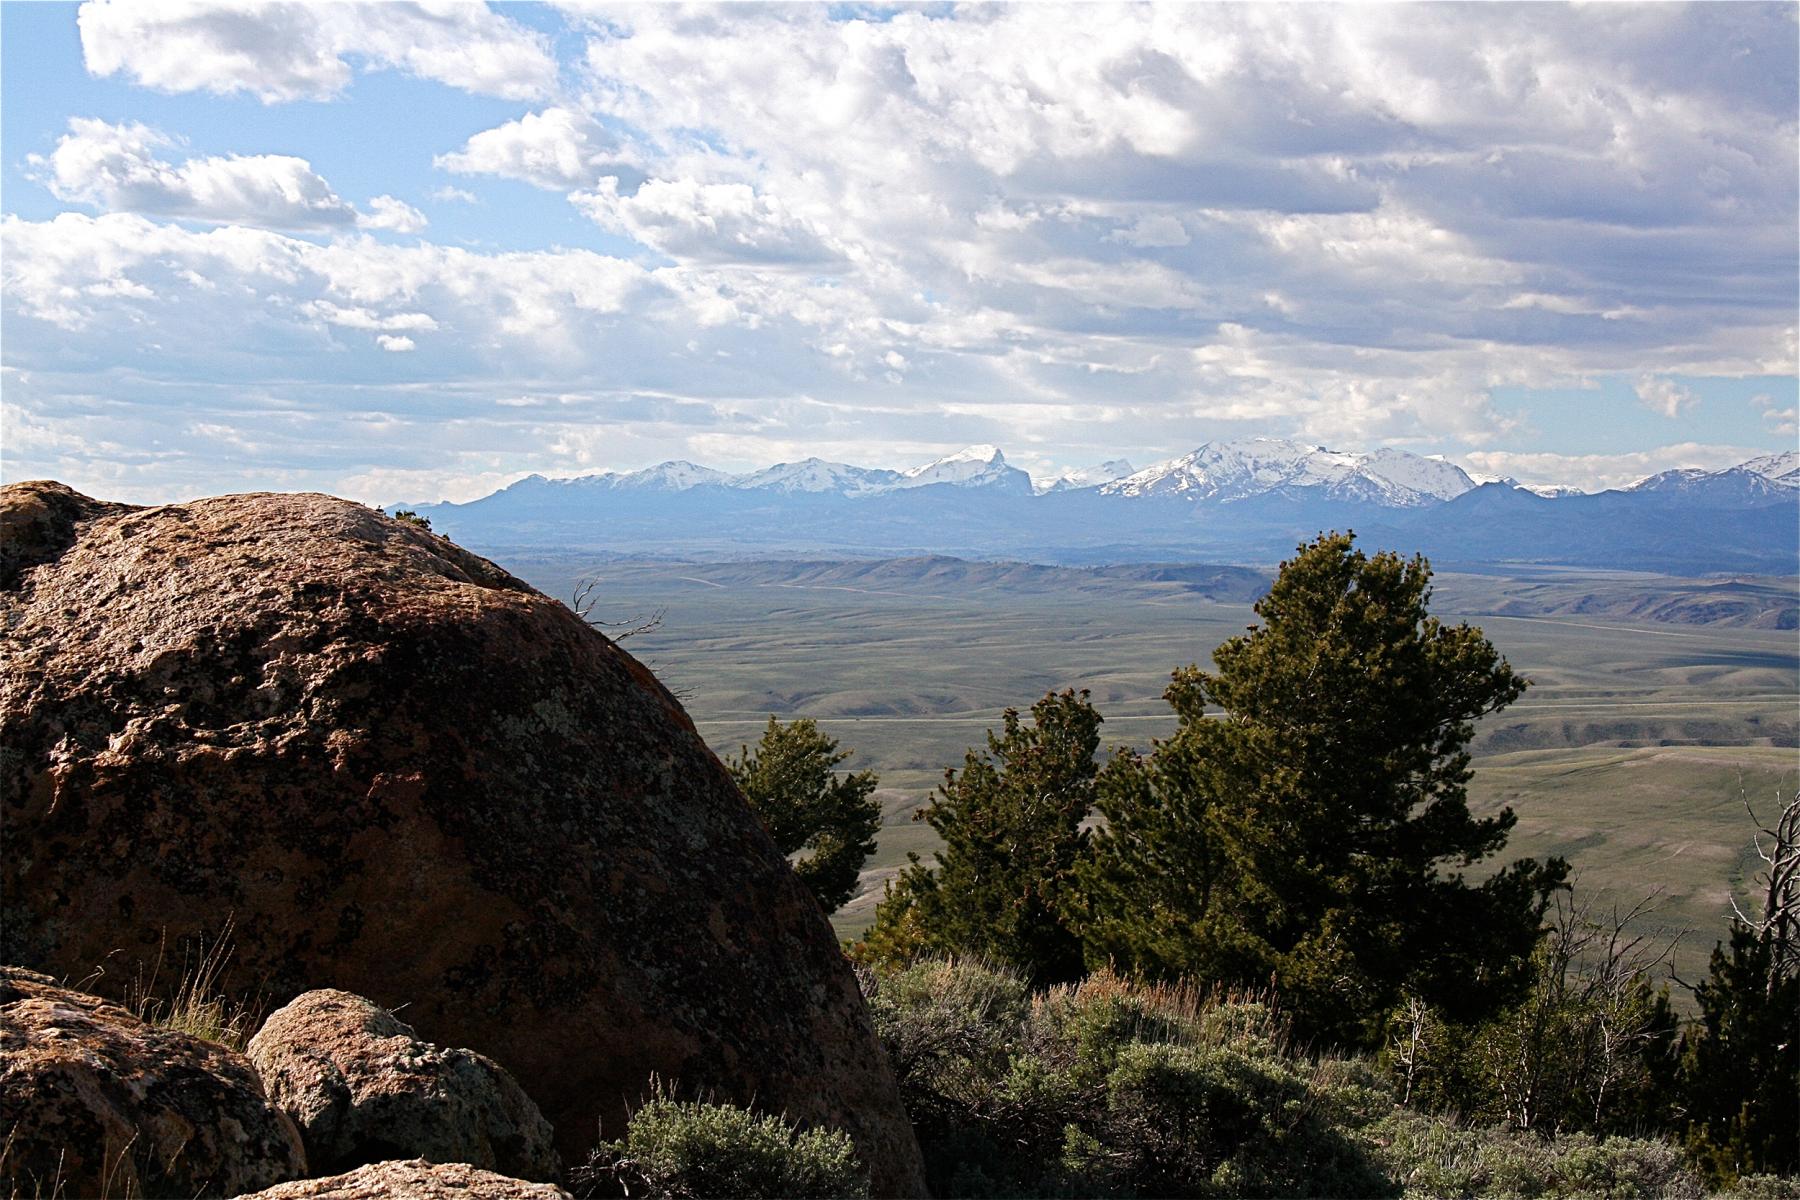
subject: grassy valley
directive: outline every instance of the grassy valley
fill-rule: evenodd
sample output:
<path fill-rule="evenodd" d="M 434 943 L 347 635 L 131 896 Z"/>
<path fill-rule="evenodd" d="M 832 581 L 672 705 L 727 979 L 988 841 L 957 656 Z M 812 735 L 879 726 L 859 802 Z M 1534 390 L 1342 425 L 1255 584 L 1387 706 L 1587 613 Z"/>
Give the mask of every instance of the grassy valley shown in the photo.
<path fill-rule="evenodd" d="M 1214 646 L 1255 620 L 1250 605 L 1264 576 L 1232 568 L 1119 567 L 1090 570 L 934 559 L 835 563 L 657 563 L 501 556 L 508 566 L 553 596 L 570 597 L 578 579 L 598 578 L 596 617 L 615 621 L 666 608 L 663 626 L 626 643 L 681 695 L 709 742 L 722 753 L 754 740 L 768 716 L 811 716 L 881 776 L 885 825 L 859 894 L 834 919 L 844 937 L 866 928 L 884 882 L 911 851 L 930 854 L 935 835 L 910 814 L 1009 705 L 1024 707 L 1051 688 L 1088 687 L 1103 715 L 1108 745 L 1143 745 L 1174 727 L 1161 695 L 1171 667 L 1209 659 Z M 1478 624 L 1535 686 L 1479 732 L 1473 797 L 1479 809 L 1511 804 L 1520 818 L 1508 855 L 1565 855 L 1584 884 L 1628 905 L 1656 886 L 1665 894 L 1646 924 L 1689 934 L 1684 961 L 1697 966 L 1727 920 L 1727 881 L 1742 879 L 1750 844 L 1738 790 L 1763 797 L 1797 782 L 1796 698 L 1800 693 L 1800 658 L 1791 626 L 1796 584 L 1786 579 L 1692 580 L 1637 574 L 1533 570 L 1511 573 L 1440 572 L 1433 611 Z M 1707 595 L 1732 597 L 1729 612 L 1694 602 Z"/>

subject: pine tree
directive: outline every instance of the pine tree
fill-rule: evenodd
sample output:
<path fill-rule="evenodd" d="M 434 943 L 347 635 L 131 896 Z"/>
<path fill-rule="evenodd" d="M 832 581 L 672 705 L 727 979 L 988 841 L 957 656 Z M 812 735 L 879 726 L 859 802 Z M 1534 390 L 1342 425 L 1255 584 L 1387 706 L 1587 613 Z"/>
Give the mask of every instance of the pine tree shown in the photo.
<path fill-rule="evenodd" d="M 1086 691 L 1051 692 L 1032 706 L 1030 725 L 1009 708 L 1000 734 L 989 731 L 986 754 L 970 749 L 960 772 L 949 769 L 935 799 L 918 813 L 944 839 L 935 871 L 914 856 L 881 905 L 861 957 L 875 960 L 904 958 L 922 950 L 980 957 L 1016 969 L 1037 985 L 1077 979 L 1083 970 L 1081 944 L 1065 917 L 1076 864 L 1084 854 L 1087 834 L 1081 825 L 1093 810 L 1100 718 Z"/>
<path fill-rule="evenodd" d="M 1800 973 L 1784 968 L 1774 930 L 1757 931 L 1734 921 L 1728 944 L 1714 947 L 1708 978 L 1694 989 L 1701 1016 L 1685 1040 L 1678 1086 L 1690 1120 L 1686 1141 L 1691 1155 L 1716 1187 L 1729 1187 L 1742 1174 L 1769 1173 L 1791 1174 L 1800 1169 Z"/>
<path fill-rule="evenodd" d="M 1545 900 L 1567 868 L 1524 860 L 1473 886 L 1460 873 L 1501 849 L 1515 820 L 1510 810 L 1480 819 L 1466 802 L 1473 721 L 1516 700 L 1526 686 L 1477 628 L 1445 625 L 1428 614 L 1430 570 L 1424 559 L 1356 551 L 1351 534 L 1332 534 L 1302 546 L 1255 608 L 1262 624 L 1218 647 L 1214 670 L 1178 669 L 1166 694 L 1179 730 L 1145 756 L 1126 754 L 1110 763 L 1100 782 L 1098 805 L 1108 821 L 1082 874 L 1091 915 L 1084 927 L 1089 959 L 1156 977 L 1180 975 L 1250 985 L 1274 983 L 1307 1032 L 1347 1042 L 1369 1041 L 1404 989 L 1457 1018 L 1471 1018 L 1524 986 Z"/>
<path fill-rule="evenodd" d="M 793 867 L 827 913 L 837 910 L 851 897 L 864 863 L 875 848 L 875 835 L 880 823 L 880 804 L 872 798 L 878 779 L 870 770 L 838 775 L 833 768 L 851 756 L 807 718 L 798 719 L 784 726 L 772 716 L 754 752 L 747 745 L 725 765 L 784 855 L 807 851 Z"/>

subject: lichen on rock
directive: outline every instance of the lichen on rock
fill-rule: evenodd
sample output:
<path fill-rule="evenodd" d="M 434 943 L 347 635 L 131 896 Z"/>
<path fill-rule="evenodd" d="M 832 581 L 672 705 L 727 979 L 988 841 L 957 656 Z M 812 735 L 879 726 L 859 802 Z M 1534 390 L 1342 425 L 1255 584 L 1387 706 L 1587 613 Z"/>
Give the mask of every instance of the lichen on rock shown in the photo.
<path fill-rule="evenodd" d="M 436 1164 L 421 1160 L 389 1161 L 363 1166 L 347 1173 L 283 1184 L 243 1197 L 238 1200 L 570 1200 L 570 1194 L 556 1185 L 519 1180 L 463 1164 Z"/>
<path fill-rule="evenodd" d="M 140 1020 L 122 1007 L 57 984 L 47 976 L 9 966 L 0 967 L 0 1194 L 16 1197 L 162 1196 L 228 1196 L 300 1177 L 307 1171 L 300 1138 L 291 1121 L 269 1102 L 248 1060 L 231 1049 Z"/>
<path fill-rule="evenodd" d="M 327 989 L 305 993 L 270 1016 L 246 1049 L 273 1103 L 294 1120 L 301 1133 L 311 1171 L 321 1176 L 399 1157 L 416 1157 L 437 1163 L 460 1162 L 525 1180 L 555 1180 L 562 1172 L 550 1125 L 515 1081 L 491 1059 L 467 1049 L 441 1047 L 426 1042 L 390 1012 L 350 993 Z"/>

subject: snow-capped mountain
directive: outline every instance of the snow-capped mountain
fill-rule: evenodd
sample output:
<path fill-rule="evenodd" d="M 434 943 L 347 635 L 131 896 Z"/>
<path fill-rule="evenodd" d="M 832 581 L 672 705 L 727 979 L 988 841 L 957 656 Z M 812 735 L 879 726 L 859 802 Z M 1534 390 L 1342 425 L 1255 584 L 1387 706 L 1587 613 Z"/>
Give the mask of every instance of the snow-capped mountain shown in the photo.
<path fill-rule="evenodd" d="M 1047 479 L 1034 481 L 1033 491 L 1040 495 L 1055 492 L 1095 487 L 1134 474 L 1137 469 L 1125 459 L 1121 458 L 1084 468 L 1068 468 Z"/>
<path fill-rule="evenodd" d="M 1031 483 L 1029 474 L 1007 464 L 1001 451 L 995 446 L 983 444 L 969 447 L 925 465 L 908 470 L 894 486 L 898 488 L 912 488 L 941 484 L 1030 493 Z"/>
<path fill-rule="evenodd" d="M 1509 481 L 1513 486 L 1521 488 L 1541 497 L 1552 499 L 1586 495 L 1586 491 L 1578 487 L 1563 485 L 1528 485 L 1520 484 L 1515 481 Z"/>
<path fill-rule="evenodd" d="M 1360 461 L 1359 469 L 1362 473 L 1387 482 L 1420 496 L 1441 500 L 1449 500 L 1473 488 L 1476 483 L 1463 469 L 1439 456 L 1421 456 L 1391 448 L 1383 448 L 1369 453 L 1350 456 Z"/>
<path fill-rule="evenodd" d="M 1795 484 L 1779 482 L 1753 470 L 1746 464 L 1717 471 L 1694 468 L 1681 468 L 1658 473 L 1622 490 L 1626 492 L 1727 504 L 1766 502 L 1787 498 L 1795 491 Z"/>
<path fill-rule="evenodd" d="M 1758 457 L 1741 464 L 1742 469 L 1761 476 L 1783 486 L 1800 488 L 1800 451 L 1791 450 L 1781 453 Z"/>
<path fill-rule="evenodd" d="M 781 464 L 730 478 L 729 487 L 767 490 L 785 493 L 828 493 L 848 496 L 864 494 L 900 484 L 905 477 L 900 472 L 884 469 L 866 468 L 810 457 L 799 462 Z"/>
<path fill-rule="evenodd" d="M 541 476 L 530 476 L 527 481 L 540 481 L 549 485 L 588 488 L 675 491 L 683 491 L 697 486 L 726 484 L 733 478 L 726 473 L 682 460 L 673 460 L 632 472 L 607 472 L 565 479 L 546 479 Z"/>
<path fill-rule="evenodd" d="M 1278 439 L 1255 439 L 1209 443 L 1188 454 L 1100 486 L 1099 494 L 1122 497 L 1171 497 L 1227 503 L 1276 492 L 1314 491 L 1333 499 L 1375 503 L 1398 507 L 1417 507 L 1450 499 L 1476 486 L 1463 470 L 1446 461 L 1388 448 L 1365 454 L 1345 453 Z"/>
<path fill-rule="evenodd" d="M 974 446 L 905 472 L 809 458 L 737 475 L 677 460 L 639 471 L 554 480 L 535 475 L 468 504 L 409 504 L 443 533 L 473 548 L 671 554 L 1010 555 L 1073 561 L 1273 561 L 1321 529 L 1353 527 L 1374 546 L 1422 552 L 1444 562 L 1537 562 L 1700 572 L 1793 572 L 1800 563 L 1800 453 L 1772 454 L 1723 471 L 1677 470 L 1651 477 L 1633 488 L 1596 495 L 1502 480 L 1475 481 L 1455 464 L 1389 448 L 1353 454 L 1274 438 L 1216 442 L 1139 472 L 1118 461 L 1054 476 L 1036 497 L 1029 478 L 993 446 Z M 1084 478 L 1121 476 L 1082 487 Z"/>

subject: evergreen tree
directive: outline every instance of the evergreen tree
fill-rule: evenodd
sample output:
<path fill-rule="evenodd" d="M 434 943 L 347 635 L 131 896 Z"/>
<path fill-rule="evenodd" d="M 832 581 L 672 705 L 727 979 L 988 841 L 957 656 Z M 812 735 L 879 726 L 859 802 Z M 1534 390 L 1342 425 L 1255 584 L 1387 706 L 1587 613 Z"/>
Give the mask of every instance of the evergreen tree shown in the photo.
<path fill-rule="evenodd" d="M 1691 1155 L 1715 1186 L 1728 1187 L 1741 1175 L 1759 1173 L 1792 1174 L 1800 1169 L 1800 973 L 1783 969 L 1774 930 L 1758 932 L 1734 921 L 1728 946 L 1715 946 L 1708 978 L 1694 989 L 1701 1017 L 1684 1041 L 1679 1088 L 1690 1122 L 1686 1141 Z"/>
<path fill-rule="evenodd" d="M 875 835 L 880 823 L 880 805 L 872 796 L 878 777 L 870 770 L 838 775 L 833 768 L 851 756 L 807 718 L 798 719 L 783 727 L 772 715 L 757 748 L 741 747 L 739 756 L 726 762 L 728 770 L 784 855 L 809 852 L 793 864 L 826 913 L 837 910 L 850 898 L 864 863 L 875 848 Z"/>
<path fill-rule="evenodd" d="M 1088 839 L 1082 823 L 1093 810 L 1100 718 L 1084 690 L 1048 694 L 1032 706 L 1030 725 L 1009 708 L 1001 734 L 989 732 L 986 754 L 970 749 L 961 770 L 949 769 L 935 799 L 918 813 L 944 839 L 935 872 L 914 856 L 884 901 L 860 957 L 877 960 L 905 959 L 922 950 L 978 956 L 1019 971 L 1035 984 L 1068 981 L 1082 974 L 1082 945 L 1066 921 L 1074 870 Z"/>
<path fill-rule="evenodd" d="M 1345 1041 L 1370 1041 L 1404 990 L 1459 1020 L 1472 1019 L 1524 986 L 1545 900 L 1567 868 L 1524 860 L 1473 886 L 1460 872 L 1499 851 L 1515 821 L 1511 810 L 1477 819 L 1466 803 L 1473 720 L 1511 704 L 1527 686 L 1476 628 L 1445 625 L 1428 614 L 1430 570 L 1422 558 L 1356 551 L 1350 534 L 1331 534 L 1299 548 L 1255 609 L 1262 623 L 1218 647 L 1214 672 L 1178 669 L 1167 692 L 1179 729 L 1145 756 L 1122 754 L 1103 773 L 1097 803 L 1108 821 L 1083 872 L 1088 959 L 1153 976 L 1178 976 L 1277 987 L 1306 1032 Z"/>

